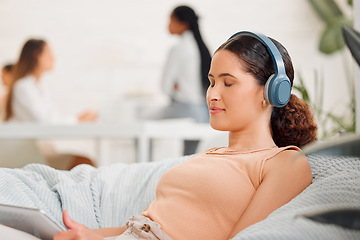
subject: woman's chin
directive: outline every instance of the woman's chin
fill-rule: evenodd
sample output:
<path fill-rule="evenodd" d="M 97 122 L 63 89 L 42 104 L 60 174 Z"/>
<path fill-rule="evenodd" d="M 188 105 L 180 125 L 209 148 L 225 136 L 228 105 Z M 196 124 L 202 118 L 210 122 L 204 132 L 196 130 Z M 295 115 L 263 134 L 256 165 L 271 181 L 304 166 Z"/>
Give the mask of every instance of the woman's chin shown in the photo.
<path fill-rule="evenodd" d="M 210 125 L 214 130 L 223 131 L 229 131 L 227 127 L 225 126 L 224 125 L 224 124 L 215 123 L 210 120 Z"/>

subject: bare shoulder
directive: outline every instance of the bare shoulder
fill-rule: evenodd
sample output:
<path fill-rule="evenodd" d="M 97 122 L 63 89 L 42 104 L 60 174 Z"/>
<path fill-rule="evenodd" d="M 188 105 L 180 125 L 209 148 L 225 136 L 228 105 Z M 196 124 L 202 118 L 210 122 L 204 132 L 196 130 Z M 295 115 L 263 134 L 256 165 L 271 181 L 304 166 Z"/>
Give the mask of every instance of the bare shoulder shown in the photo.
<path fill-rule="evenodd" d="M 307 157 L 301 152 L 295 150 L 289 149 L 290 150 L 286 150 L 279 153 L 271 159 L 270 159 L 266 162 L 265 166 L 268 165 L 268 167 L 274 167 L 282 169 L 283 168 L 290 168 L 287 170 L 291 170 L 293 168 L 299 169 L 305 168 L 310 170 L 310 166 Z"/>
<path fill-rule="evenodd" d="M 300 181 L 297 183 L 303 183 L 304 187 L 310 184 L 312 180 L 312 175 L 310 165 L 308 160 L 306 156 L 300 152 L 295 150 L 286 150 L 281 152 L 272 158 L 267 161 L 264 166 L 264 173 L 263 177 L 268 177 L 275 176 L 281 178 L 285 178 L 289 180 L 291 179 L 295 182 Z"/>

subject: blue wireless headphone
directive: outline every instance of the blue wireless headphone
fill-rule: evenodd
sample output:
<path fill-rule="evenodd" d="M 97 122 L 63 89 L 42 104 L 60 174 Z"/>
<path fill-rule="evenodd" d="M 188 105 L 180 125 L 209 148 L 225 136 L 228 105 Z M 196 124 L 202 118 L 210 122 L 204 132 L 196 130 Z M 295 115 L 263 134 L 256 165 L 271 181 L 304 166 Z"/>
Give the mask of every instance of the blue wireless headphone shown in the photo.
<path fill-rule="evenodd" d="M 245 35 L 254 37 L 263 43 L 267 48 L 273 60 L 275 67 L 275 74 L 271 75 L 265 85 L 264 92 L 265 98 L 268 102 L 274 106 L 279 108 L 285 106 L 288 102 L 290 98 L 291 94 L 291 82 L 286 74 L 285 67 L 282 57 L 278 49 L 275 45 L 269 38 L 262 34 L 245 31 L 241 31 L 233 35 L 228 39 L 230 39 L 236 36 Z"/>

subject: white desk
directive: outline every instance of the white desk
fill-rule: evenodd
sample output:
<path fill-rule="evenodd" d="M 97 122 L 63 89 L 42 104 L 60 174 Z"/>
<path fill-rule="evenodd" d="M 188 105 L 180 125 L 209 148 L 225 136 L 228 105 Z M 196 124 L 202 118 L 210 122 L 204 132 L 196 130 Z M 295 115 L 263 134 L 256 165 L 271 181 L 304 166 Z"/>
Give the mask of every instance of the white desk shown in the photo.
<path fill-rule="evenodd" d="M 144 122 L 113 125 L 94 123 L 90 123 L 74 125 L 52 125 L 30 124 L 4 124 L 0 125 L 0 139 L 44 139 L 75 138 L 91 138 L 99 140 L 100 139 L 112 138 L 125 139 L 135 139 L 137 142 L 137 162 L 145 162 L 150 160 L 150 139 L 175 139 L 198 140 L 205 139 L 213 135 L 215 131 L 207 124 L 203 124 L 191 122 L 183 121 L 178 122 L 174 121 L 153 121 L 151 122 Z M 98 161 L 100 167 L 103 163 L 101 157 Z"/>

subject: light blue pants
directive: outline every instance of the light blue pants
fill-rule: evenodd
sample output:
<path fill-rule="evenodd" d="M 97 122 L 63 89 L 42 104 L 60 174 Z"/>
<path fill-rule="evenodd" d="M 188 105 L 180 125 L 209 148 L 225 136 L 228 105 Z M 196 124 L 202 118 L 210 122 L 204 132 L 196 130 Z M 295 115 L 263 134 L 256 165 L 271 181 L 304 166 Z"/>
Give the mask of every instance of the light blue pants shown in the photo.
<path fill-rule="evenodd" d="M 129 220 L 126 224 L 127 229 L 122 235 L 114 237 L 109 237 L 105 239 L 110 240 L 132 240 L 136 239 L 157 240 L 172 240 L 165 232 L 161 230 L 161 226 L 157 223 L 152 221 L 148 218 L 142 215 L 136 215 L 129 219 Z"/>

